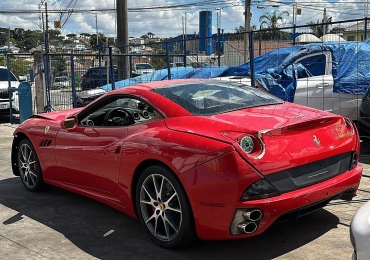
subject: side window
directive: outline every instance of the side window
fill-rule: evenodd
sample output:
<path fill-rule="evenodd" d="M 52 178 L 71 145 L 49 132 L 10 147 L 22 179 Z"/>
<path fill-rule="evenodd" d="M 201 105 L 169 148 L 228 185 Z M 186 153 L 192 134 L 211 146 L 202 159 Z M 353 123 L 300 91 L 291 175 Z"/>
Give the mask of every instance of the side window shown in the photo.
<path fill-rule="evenodd" d="M 312 76 L 316 76 L 325 75 L 326 61 L 326 55 L 324 54 L 318 54 L 320 55 L 316 55 L 310 56 L 306 58 L 300 59 L 298 62 L 302 64 L 309 72 Z"/>
<path fill-rule="evenodd" d="M 92 107 L 90 107 L 88 111 L 82 113 L 79 117 L 79 121 L 81 125 L 90 126 L 110 126 L 114 126 L 118 127 L 127 126 L 143 123 L 164 118 L 153 107 L 138 99 L 130 97 L 122 97 L 122 95 L 117 95 L 115 96 L 108 96 Z"/>

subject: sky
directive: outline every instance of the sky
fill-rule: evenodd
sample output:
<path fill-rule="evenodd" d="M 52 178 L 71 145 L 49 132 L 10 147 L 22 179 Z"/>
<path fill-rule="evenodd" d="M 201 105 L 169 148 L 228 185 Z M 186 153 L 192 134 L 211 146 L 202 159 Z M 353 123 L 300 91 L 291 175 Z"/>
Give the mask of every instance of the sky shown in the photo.
<path fill-rule="evenodd" d="M 203 10 L 212 11 L 212 32 L 217 33 L 217 20 L 224 32 L 233 33 L 238 26 L 244 26 L 244 20 L 245 0 L 127 0 L 128 12 L 128 29 L 130 37 L 139 37 L 150 32 L 156 37 L 174 37 L 184 32 L 191 34 L 199 32 L 199 11 Z M 61 31 L 63 36 L 70 33 L 78 34 L 83 33 L 93 34 L 97 31 L 109 37 L 116 37 L 116 0 L 38 0 L 0 0 L 0 27 L 7 28 L 21 28 L 33 30 L 43 29 L 42 17 L 45 17 L 45 6 L 47 6 L 48 14 L 49 28 L 54 29 L 54 21 L 61 20 L 63 27 Z M 296 15 L 296 25 L 303 25 L 310 21 L 322 20 L 325 7 L 328 16 L 331 16 L 333 21 L 339 21 L 364 18 L 366 11 L 366 6 L 369 0 L 251 0 L 251 11 L 252 15 L 251 24 L 259 27 L 259 17 L 265 13 L 272 13 L 275 9 L 279 12 L 287 11 L 290 15 L 285 17 L 284 22 L 286 26 L 291 26 L 293 22 L 293 10 L 295 5 L 302 10 L 301 15 Z M 37 10 L 42 10 L 44 15 L 39 14 Z M 73 11 L 68 14 L 65 10 Z"/>

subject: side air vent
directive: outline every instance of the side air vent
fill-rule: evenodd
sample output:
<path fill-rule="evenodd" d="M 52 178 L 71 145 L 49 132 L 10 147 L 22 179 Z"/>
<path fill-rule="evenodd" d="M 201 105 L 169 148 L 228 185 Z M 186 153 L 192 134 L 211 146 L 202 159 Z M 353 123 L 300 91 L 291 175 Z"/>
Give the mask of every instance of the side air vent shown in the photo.
<path fill-rule="evenodd" d="M 50 145 L 52 141 L 53 140 L 47 139 L 45 139 L 41 141 L 40 146 L 41 147 L 46 147 Z"/>

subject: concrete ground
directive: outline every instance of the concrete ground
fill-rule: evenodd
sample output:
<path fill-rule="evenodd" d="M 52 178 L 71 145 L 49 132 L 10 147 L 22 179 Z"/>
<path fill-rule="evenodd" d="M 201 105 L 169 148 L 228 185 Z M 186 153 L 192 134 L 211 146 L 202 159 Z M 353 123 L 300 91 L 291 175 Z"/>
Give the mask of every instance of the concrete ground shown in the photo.
<path fill-rule="evenodd" d="M 52 187 L 42 193 L 33 193 L 26 191 L 18 177 L 13 176 L 10 163 L 10 152 L 13 132 L 17 125 L 10 125 L 8 118 L 0 118 L 0 134 L 1 138 L 0 147 L 0 259 L 25 260 L 44 259 L 193 259 L 296 259 L 351 259 L 352 249 L 349 237 L 349 225 L 353 215 L 360 206 L 370 199 L 370 147 L 363 143 L 360 161 L 365 170 L 358 193 L 352 202 L 338 201 L 333 201 L 326 207 L 299 219 L 294 223 L 285 223 L 272 226 L 263 234 L 249 239 L 230 241 L 199 241 L 189 247 L 179 250 L 167 250 L 160 248 L 150 241 L 141 227 L 139 222 L 101 203 L 58 188 Z"/>

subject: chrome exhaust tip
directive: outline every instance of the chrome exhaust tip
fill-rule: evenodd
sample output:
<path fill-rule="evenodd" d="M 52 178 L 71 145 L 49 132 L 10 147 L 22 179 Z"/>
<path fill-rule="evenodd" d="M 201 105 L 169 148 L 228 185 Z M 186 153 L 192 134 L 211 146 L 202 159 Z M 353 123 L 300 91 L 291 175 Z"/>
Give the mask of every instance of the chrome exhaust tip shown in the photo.
<path fill-rule="evenodd" d="M 243 218 L 248 221 L 252 221 L 254 222 L 259 221 L 262 217 L 262 211 L 258 209 L 253 209 L 255 210 L 248 211 L 244 211 L 242 214 Z"/>
<path fill-rule="evenodd" d="M 257 229 L 257 224 L 253 222 L 242 222 L 238 224 L 237 227 L 239 230 L 240 231 L 244 233 L 249 234 L 255 232 Z"/>

